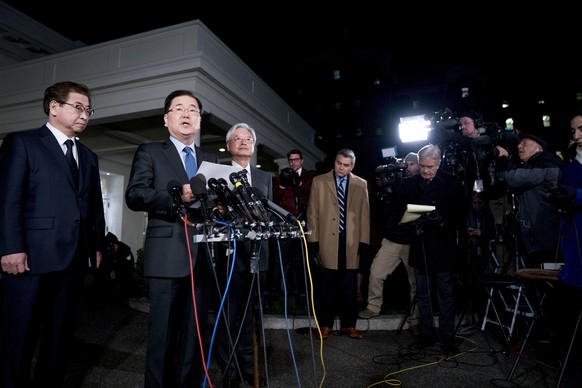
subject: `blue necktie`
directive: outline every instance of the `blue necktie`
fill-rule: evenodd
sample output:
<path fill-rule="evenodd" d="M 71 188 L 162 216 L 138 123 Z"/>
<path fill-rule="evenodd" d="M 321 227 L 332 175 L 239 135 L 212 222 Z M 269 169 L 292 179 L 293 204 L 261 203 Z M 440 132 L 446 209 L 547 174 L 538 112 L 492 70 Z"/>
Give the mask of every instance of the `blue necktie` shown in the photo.
<path fill-rule="evenodd" d="M 66 153 L 65 155 L 73 176 L 75 184 L 78 184 L 79 177 L 79 173 L 77 163 L 74 158 L 74 156 L 72 150 L 74 143 L 72 140 L 69 139 L 65 141 L 65 144 L 67 148 Z"/>
<path fill-rule="evenodd" d="M 184 153 L 186 153 L 185 158 L 185 166 L 188 177 L 188 179 L 190 179 L 196 175 L 197 171 L 197 167 L 195 159 L 193 155 L 193 150 L 189 147 L 185 147 L 183 150 Z"/>
<path fill-rule="evenodd" d="M 339 179 L 337 190 L 339 209 L 339 213 L 340 218 L 339 227 L 340 232 L 343 232 L 345 229 L 345 224 L 346 204 L 345 191 L 343 186 L 346 179 L 347 178 L 343 177 Z"/>

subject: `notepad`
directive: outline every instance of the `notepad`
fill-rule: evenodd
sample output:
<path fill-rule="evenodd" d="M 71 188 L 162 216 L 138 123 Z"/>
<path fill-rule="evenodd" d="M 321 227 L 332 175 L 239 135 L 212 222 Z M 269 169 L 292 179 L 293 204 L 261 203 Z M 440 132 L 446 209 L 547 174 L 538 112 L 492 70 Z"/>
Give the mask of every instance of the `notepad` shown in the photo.
<path fill-rule="evenodd" d="M 427 213 L 436 209 L 436 207 L 431 205 L 407 204 L 407 208 L 400 221 L 400 224 L 411 222 L 416 220 L 423 214 Z"/>

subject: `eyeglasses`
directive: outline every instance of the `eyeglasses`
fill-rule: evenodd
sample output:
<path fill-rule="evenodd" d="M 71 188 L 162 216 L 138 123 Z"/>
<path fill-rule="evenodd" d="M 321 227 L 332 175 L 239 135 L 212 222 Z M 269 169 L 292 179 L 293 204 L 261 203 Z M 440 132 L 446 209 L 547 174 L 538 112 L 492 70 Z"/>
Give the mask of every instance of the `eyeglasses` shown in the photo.
<path fill-rule="evenodd" d="M 84 111 L 89 117 L 93 115 L 95 111 L 95 110 L 89 107 L 84 107 L 83 105 L 79 104 L 73 104 L 65 102 L 58 101 L 58 103 L 62 105 L 63 104 L 68 105 L 76 109 L 79 115 L 83 114 Z"/>
<path fill-rule="evenodd" d="M 172 112 L 177 114 L 180 115 L 184 114 L 187 112 L 192 115 L 198 115 L 200 114 L 200 110 L 196 108 L 192 107 L 191 107 L 187 109 L 181 106 L 177 106 L 177 107 L 170 109 L 166 112 L 168 113 Z"/>
<path fill-rule="evenodd" d="M 289 157 L 288 162 L 297 162 L 301 160 L 301 158 L 290 158 Z"/>
<path fill-rule="evenodd" d="M 243 142 L 244 141 L 246 143 L 253 143 L 253 139 L 251 138 L 244 138 L 236 137 L 232 139 L 235 143 L 239 143 L 239 144 Z"/>

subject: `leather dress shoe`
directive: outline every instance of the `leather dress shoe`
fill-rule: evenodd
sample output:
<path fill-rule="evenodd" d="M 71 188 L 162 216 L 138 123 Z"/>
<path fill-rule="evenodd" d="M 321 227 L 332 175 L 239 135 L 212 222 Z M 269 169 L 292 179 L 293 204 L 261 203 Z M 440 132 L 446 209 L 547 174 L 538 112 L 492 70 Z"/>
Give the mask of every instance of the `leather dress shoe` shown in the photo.
<path fill-rule="evenodd" d="M 364 334 L 353 327 L 349 327 L 351 328 L 341 328 L 340 331 L 342 334 L 347 335 L 351 338 L 354 339 L 362 339 L 364 338 Z"/>
<path fill-rule="evenodd" d="M 320 328 L 321 332 L 321 338 L 323 339 L 328 339 L 332 332 L 332 328 L 328 327 L 322 327 Z"/>

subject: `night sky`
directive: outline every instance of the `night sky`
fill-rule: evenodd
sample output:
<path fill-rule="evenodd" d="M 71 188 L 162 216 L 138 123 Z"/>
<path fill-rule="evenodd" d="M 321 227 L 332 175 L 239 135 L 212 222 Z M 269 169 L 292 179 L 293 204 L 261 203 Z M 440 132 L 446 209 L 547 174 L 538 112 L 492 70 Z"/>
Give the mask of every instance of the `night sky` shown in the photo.
<path fill-rule="evenodd" d="M 188 21 L 199 19 L 280 95 L 285 99 L 294 89 L 282 75 L 303 59 L 325 53 L 337 47 L 372 48 L 387 48 L 394 53 L 395 69 L 403 80 L 421 80 L 444 77 L 445 70 L 456 64 L 473 64 L 485 69 L 496 77 L 507 81 L 507 87 L 522 86 L 528 81 L 521 80 L 528 74 L 534 74 L 538 86 L 551 85 L 556 86 L 563 82 L 572 82 L 571 74 L 578 74 L 575 82 L 580 82 L 580 51 L 578 23 L 568 23 L 569 14 L 576 13 L 565 10 L 556 15 L 546 3 L 543 10 L 528 9 L 527 17 L 520 11 L 512 15 L 501 9 L 485 10 L 478 7 L 450 9 L 442 4 L 432 10 L 418 4 L 409 8 L 376 2 L 371 6 L 356 2 L 347 7 L 314 10 L 314 3 L 288 2 L 259 7 L 251 2 L 240 2 L 233 5 L 214 2 L 210 5 L 200 3 L 162 2 L 157 6 L 152 7 L 143 2 L 105 0 L 96 2 L 53 2 L 39 3 L 17 0 L 5 0 L 10 5 L 66 37 L 90 45 Z"/>

